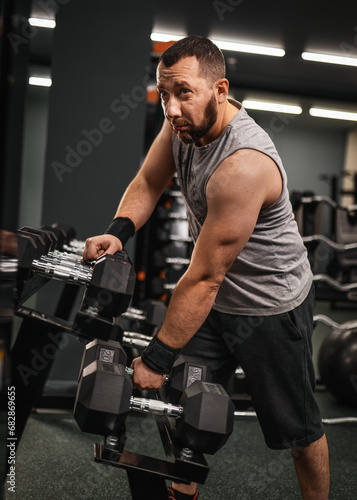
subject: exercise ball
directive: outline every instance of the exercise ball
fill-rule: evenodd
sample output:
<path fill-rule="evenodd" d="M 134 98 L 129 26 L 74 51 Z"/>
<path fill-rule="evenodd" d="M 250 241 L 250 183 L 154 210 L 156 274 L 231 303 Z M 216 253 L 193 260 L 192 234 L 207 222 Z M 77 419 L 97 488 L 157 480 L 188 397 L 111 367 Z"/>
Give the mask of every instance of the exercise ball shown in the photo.
<path fill-rule="evenodd" d="M 357 407 L 357 331 L 352 331 L 340 332 L 334 331 L 322 342 L 318 355 L 318 366 L 322 382 L 338 401 L 353 407 Z"/>

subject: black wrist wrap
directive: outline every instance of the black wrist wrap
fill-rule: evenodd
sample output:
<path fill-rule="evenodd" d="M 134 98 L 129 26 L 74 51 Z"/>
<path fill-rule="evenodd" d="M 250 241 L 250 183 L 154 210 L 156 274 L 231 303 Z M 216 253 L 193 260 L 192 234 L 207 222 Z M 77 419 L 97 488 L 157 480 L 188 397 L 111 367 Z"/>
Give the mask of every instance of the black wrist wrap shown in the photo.
<path fill-rule="evenodd" d="M 135 226 L 133 222 L 130 218 L 126 217 L 116 217 L 112 222 L 103 234 L 110 234 L 117 237 L 121 242 L 124 247 L 128 240 L 134 236 L 135 232 Z"/>
<path fill-rule="evenodd" d="M 146 366 L 155 372 L 162 374 L 166 374 L 170 372 L 174 363 L 178 357 L 180 353 L 181 349 L 174 349 L 166 345 L 155 336 L 154 336 L 142 354 L 142 360 Z"/>

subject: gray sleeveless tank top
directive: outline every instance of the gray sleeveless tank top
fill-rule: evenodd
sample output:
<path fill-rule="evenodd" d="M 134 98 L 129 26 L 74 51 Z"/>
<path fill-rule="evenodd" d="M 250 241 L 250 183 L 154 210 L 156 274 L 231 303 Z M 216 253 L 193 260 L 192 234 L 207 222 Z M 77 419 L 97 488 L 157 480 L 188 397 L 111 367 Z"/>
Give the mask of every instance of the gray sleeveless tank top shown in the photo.
<path fill-rule="evenodd" d="M 269 136 L 247 113 L 240 103 L 230 100 L 239 110 L 219 137 L 210 144 L 200 147 L 182 144 L 173 133 L 173 150 L 178 178 L 185 203 L 189 227 L 192 238 L 196 242 L 207 213 L 206 186 L 211 176 L 224 159 L 241 149 L 254 149 L 271 157 L 280 170 L 283 181 L 283 188 L 280 197 L 273 205 L 261 210 L 254 230 L 249 240 L 228 271 L 219 289 L 213 308 L 223 313 L 257 316 L 266 316 L 286 312 L 300 305 L 307 295 L 312 285 L 312 274 L 307 256 L 307 251 L 300 236 L 292 210 L 287 187 L 287 177 L 280 158 Z"/>

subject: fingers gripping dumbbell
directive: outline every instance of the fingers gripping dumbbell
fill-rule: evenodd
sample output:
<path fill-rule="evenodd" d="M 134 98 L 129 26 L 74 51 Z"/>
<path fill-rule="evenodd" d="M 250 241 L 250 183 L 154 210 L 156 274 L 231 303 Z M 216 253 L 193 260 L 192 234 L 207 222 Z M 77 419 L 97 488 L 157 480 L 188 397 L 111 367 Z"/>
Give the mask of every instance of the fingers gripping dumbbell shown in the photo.
<path fill-rule="evenodd" d="M 211 382 L 211 376 L 204 361 L 198 359 L 198 358 L 182 355 L 181 354 L 174 364 L 168 380 L 164 387 L 165 397 L 171 402 L 176 404 L 181 397 L 185 389 L 196 380 L 200 380 L 204 382 Z M 152 339 L 152 337 L 135 332 L 124 332 L 122 340 L 122 345 L 130 347 L 135 347 L 139 349 L 143 349 L 147 347 Z"/>
<path fill-rule="evenodd" d="M 95 340 L 87 346 L 83 359 L 74 411 L 74 416 L 82 431 L 92 433 L 106 435 L 119 433 L 123 426 L 128 412 L 132 410 L 177 418 L 177 423 L 176 427 L 178 436 L 183 446 L 188 447 L 197 452 L 213 454 L 220 449 L 227 440 L 233 429 L 234 405 L 221 385 L 197 380 L 188 387 L 184 388 L 182 397 L 177 405 L 156 400 L 132 397 L 132 381 L 123 365 L 116 363 L 115 358 L 123 361 L 125 354 L 121 346 L 116 342 L 107 343 Z M 114 362 L 102 361 L 100 352 L 103 348 L 113 352 L 106 358 Z"/>
<path fill-rule="evenodd" d="M 74 417 L 82 431 L 91 433 L 104 435 L 120 433 L 126 419 L 127 414 L 131 409 L 139 411 L 148 412 L 165 415 L 179 415 L 180 411 L 172 405 L 164 405 L 158 401 L 132 397 L 132 385 L 131 376 L 134 371 L 125 366 L 127 359 L 126 353 L 118 342 L 112 341 L 100 341 L 97 339 L 87 344 L 82 360 L 79 376 L 79 384 L 74 409 Z"/>

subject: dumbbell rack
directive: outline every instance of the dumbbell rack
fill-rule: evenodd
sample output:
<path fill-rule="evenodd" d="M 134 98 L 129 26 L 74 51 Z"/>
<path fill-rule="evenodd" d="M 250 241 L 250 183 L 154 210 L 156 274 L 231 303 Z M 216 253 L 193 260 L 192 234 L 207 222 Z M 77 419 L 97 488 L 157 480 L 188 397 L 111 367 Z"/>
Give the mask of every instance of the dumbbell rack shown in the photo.
<path fill-rule="evenodd" d="M 28 249 L 35 249 L 45 243 L 37 231 L 27 227 L 19 239 L 24 248 L 20 248 L 18 265 L 16 315 L 23 319 L 11 353 L 12 365 L 12 383 L 16 388 L 17 415 L 16 420 L 16 449 L 19 443 L 28 418 L 37 398 L 42 392 L 57 352 L 61 347 L 61 343 L 65 332 L 88 341 L 94 338 L 122 340 L 124 332 L 121 317 L 104 317 L 90 307 L 81 308 L 85 284 L 90 278 L 92 271 L 91 266 L 78 263 L 70 264 L 62 253 L 51 254 L 53 248 L 49 242 L 45 245 L 46 249 L 34 254 L 28 260 Z M 134 453 L 124 449 L 123 442 L 118 446 L 113 445 L 113 437 L 95 445 L 95 461 L 126 469 L 133 499 L 143 498 L 149 489 L 155 492 L 157 499 L 167 499 L 166 479 L 188 483 L 192 481 L 204 484 L 209 470 L 206 460 L 202 454 L 194 454 L 182 448 L 172 435 L 170 419 L 155 415 L 166 456 L 166 461 Z M 64 287 L 59 297 L 54 314 L 47 314 L 29 307 L 26 301 L 44 286 L 50 279 L 65 280 Z M 66 245 L 66 250 L 74 254 L 78 253 L 77 244 L 71 252 L 70 242 L 64 242 L 60 250 Z M 141 335 L 139 341 L 147 343 L 148 338 Z M 130 311 L 132 316 L 139 311 Z M 74 320 L 67 319 L 74 316 Z"/>
<path fill-rule="evenodd" d="M 209 382 L 206 366 L 199 359 L 182 356 L 177 361 L 162 390 L 148 394 L 143 398 L 132 394 L 132 370 L 127 367 L 127 356 L 120 342 L 112 341 L 103 342 L 96 339 L 86 345 L 81 364 L 77 394 L 73 414 L 81 431 L 103 436 L 102 444 L 96 443 L 94 457 L 97 462 L 126 469 L 133 498 L 142 498 L 148 491 L 155 492 L 155 498 L 167 498 L 165 480 L 188 483 L 192 481 L 204 484 L 209 470 L 203 453 L 213 454 L 222 446 L 233 430 L 233 405 L 221 386 Z M 158 459 L 124 449 L 126 442 L 126 430 L 124 424 L 132 411 L 152 415 L 156 418 L 166 460 Z M 138 347 L 142 349 L 149 338 L 141 334 L 125 332 L 122 345 L 126 345 L 126 337 L 131 341 L 139 341 Z M 204 411 L 206 418 L 204 423 L 200 416 L 200 411 Z M 218 425 L 214 425 L 213 419 L 218 420 Z M 129 435 L 136 436 L 135 431 Z M 213 408 L 210 414 L 208 407 Z M 221 414 L 217 408 L 222 408 Z"/>
<path fill-rule="evenodd" d="M 90 276 L 93 270 L 91 264 L 78 264 L 80 258 L 77 254 L 77 261 L 72 259 L 81 245 L 75 240 L 63 238 L 51 227 L 38 229 L 25 227 L 18 231 L 18 242 L 19 246 L 17 280 L 15 287 L 16 304 L 15 315 L 23 319 L 11 352 L 11 375 L 12 383 L 16 388 L 16 402 L 17 406 L 16 423 L 16 447 L 18 446 L 30 413 L 38 397 L 40 397 L 58 351 L 61 348 L 65 332 L 87 341 L 95 338 L 120 340 L 124 334 L 120 317 L 110 317 L 91 307 L 84 300 L 87 288 L 79 277 Z M 54 314 L 47 314 L 27 305 L 27 301 L 53 278 L 64 281 L 64 286 L 58 298 Z M 64 264 L 64 255 L 61 251 L 64 245 L 70 254 L 67 268 Z M 39 269 L 45 261 L 48 265 L 48 272 Z M 74 238 L 74 230 L 69 230 L 70 238 Z M 64 275 L 59 277 L 60 271 Z M 37 264 L 32 265 L 37 259 Z M 72 279 L 69 278 L 72 271 Z"/>
<path fill-rule="evenodd" d="M 155 500 L 168 500 L 166 480 L 189 484 L 193 481 L 204 485 L 209 472 L 209 467 L 203 454 L 195 454 L 191 450 L 183 448 L 173 436 L 174 425 L 171 419 L 155 415 L 156 420 L 166 458 L 166 460 L 139 454 L 124 449 L 123 443 L 116 445 L 111 444 L 111 437 L 103 438 L 102 443 L 94 443 L 94 460 L 99 463 L 125 469 L 133 500 L 140 500 L 148 495 L 148 492 L 155 492 Z"/>

